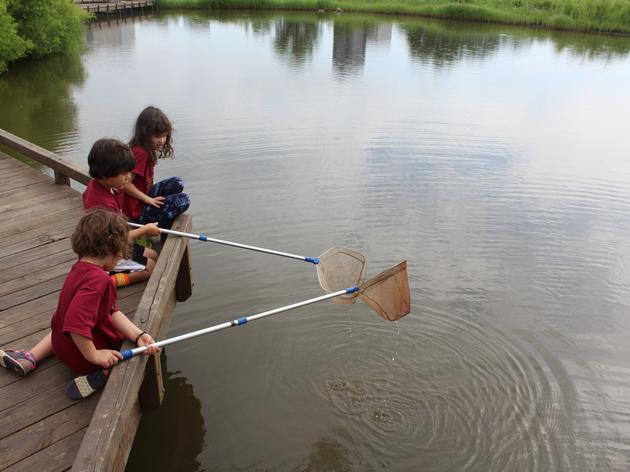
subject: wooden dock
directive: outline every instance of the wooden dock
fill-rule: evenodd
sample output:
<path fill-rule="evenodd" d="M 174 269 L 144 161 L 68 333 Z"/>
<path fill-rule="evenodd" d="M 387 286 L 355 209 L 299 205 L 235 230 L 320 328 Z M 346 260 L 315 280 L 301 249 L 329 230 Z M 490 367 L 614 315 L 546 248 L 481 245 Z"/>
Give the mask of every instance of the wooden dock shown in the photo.
<path fill-rule="evenodd" d="M 75 0 L 75 3 L 90 13 L 99 14 L 122 13 L 134 13 L 134 11 L 138 11 L 143 12 L 145 8 L 154 8 L 154 0 L 123 0 L 119 1 L 97 0 Z"/>
<path fill-rule="evenodd" d="M 0 367 L 0 471 L 101 471 L 124 470 L 142 412 L 158 408 L 164 396 L 159 356 L 139 356 L 114 367 L 104 391 L 82 401 L 72 401 L 66 398 L 63 388 L 75 375 L 53 356 L 23 379 Z M 1 129 L 0 143 L 52 169 L 54 178 L 0 151 L 0 171 L 4 178 L 0 194 L 0 268 L 0 348 L 30 348 L 47 333 L 63 280 L 76 258 L 70 246 L 69 237 L 82 214 L 81 194 L 69 186 L 70 178 L 86 185 L 89 178 L 85 170 Z M 157 339 L 165 337 L 176 301 L 183 301 L 191 295 L 190 266 L 187 241 L 183 238 L 168 237 L 164 245 L 152 276 L 147 283 L 129 286 L 119 290 L 120 307 L 137 325 Z M 182 214 L 172 229 L 191 231 L 191 217 Z"/>

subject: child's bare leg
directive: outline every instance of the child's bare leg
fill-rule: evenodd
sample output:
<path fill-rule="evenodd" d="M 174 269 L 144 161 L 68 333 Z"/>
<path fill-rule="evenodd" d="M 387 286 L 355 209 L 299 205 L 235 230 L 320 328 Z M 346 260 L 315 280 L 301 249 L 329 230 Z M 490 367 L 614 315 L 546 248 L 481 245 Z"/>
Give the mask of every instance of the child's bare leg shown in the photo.
<path fill-rule="evenodd" d="M 145 257 L 147 257 L 146 269 L 143 271 L 133 272 L 128 274 L 129 280 L 129 284 L 137 283 L 148 279 L 152 273 L 154 269 L 155 265 L 155 260 L 150 258 L 146 256 L 146 252 L 149 251 L 157 255 L 153 250 L 149 249 L 145 249 L 145 253 Z"/>
<path fill-rule="evenodd" d="M 39 363 L 46 358 L 53 354 L 52 342 L 51 338 L 53 333 L 48 332 L 48 334 L 37 343 L 30 351 L 31 354 L 37 363 Z"/>
<path fill-rule="evenodd" d="M 154 264 L 157 261 L 158 257 L 158 253 L 154 250 L 150 248 L 145 248 L 143 255 L 148 259 L 153 260 Z"/>
<path fill-rule="evenodd" d="M 146 280 L 150 277 L 150 273 L 146 270 L 143 271 L 133 272 L 129 274 L 128 273 L 128 277 L 129 285 L 140 282 Z"/>

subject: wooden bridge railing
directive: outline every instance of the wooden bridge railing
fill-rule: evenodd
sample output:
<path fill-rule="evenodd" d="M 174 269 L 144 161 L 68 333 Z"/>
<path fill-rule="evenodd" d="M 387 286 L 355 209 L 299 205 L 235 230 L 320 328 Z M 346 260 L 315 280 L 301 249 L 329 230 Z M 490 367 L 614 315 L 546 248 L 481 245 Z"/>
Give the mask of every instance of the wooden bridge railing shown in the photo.
<path fill-rule="evenodd" d="M 0 143 L 50 168 L 54 171 L 55 184 L 66 185 L 70 185 L 70 178 L 84 185 L 88 184 L 90 177 L 87 171 L 81 167 L 60 157 L 54 153 L 10 133 L 0 128 Z"/>
<path fill-rule="evenodd" d="M 73 464 L 72 471 L 123 471 L 129 454 L 142 412 L 150 411 L 157 408 L 162 402 L 164 393 L 160 356 L 138 356 L 120 364 L 111 371 L 107 384 L 102 393 Z M 144 331 L 150 332 L 155 339 L 162 339 L 167 332 L 176 302 L 188 299 L 192 292 L 191 269 L 187 238 L 168 237 L 163 245 L 159 258 L 132 319 L 134 323 Z M 56 184 L 70 185 L 70 178 L 86 186 L 90 179 L 89 174 L 81 167 L 58 156 L 54 153 L 0 129 L 0 143 L 28 157 L 53 169 Z M 175 221 L 172 229 L 189 232 L 193 229 L 190 215 L 182 214 Z M 128 341 L 122 349 L 134 347 Z"/>

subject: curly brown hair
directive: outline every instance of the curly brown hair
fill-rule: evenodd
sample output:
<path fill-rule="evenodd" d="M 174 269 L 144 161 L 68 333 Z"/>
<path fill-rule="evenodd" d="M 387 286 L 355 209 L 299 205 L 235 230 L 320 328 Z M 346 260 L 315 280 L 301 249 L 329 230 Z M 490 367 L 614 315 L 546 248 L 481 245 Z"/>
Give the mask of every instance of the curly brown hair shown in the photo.
<path fill-rule="evenodd" d="M 102 257 L 110 255 L 120 255 L 124 257 L 128 256 L 130 251 L 130 246 L 128 238 L 128 229 L 125 218 L 111 211 L 97 208 L 84 215 L 78 223 L 71 237 L 71 243 L 73 251 L 80 257 L 88 256 L 95 257 Z"/>
<path fill-rule="evenodd" d="M 134 126 L 133 137 L 129 143 L 129 147 L 139 146 L 143 147 L 148 153 L 154 165 L 156 164 L 158 159 L 168 158 L 173 157 L 174 153 L 172 145 L 172 136 L 173 128 L 171 122 L 163 112 L 158 108 L 151 106 L 147 106 L 139 115 Z M 151 137 L 155 135 L 161 135 L 166 133 L 166 139 L 164 144 L 157 154 L 153 149 L 151 142 Z"/>

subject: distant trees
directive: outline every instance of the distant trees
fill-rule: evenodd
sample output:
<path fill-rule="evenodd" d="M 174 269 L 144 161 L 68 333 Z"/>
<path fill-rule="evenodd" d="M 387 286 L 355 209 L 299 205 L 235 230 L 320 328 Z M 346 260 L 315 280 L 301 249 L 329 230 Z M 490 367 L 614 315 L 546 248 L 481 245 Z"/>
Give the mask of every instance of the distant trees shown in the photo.
<path fill-rule="evenodd" d="M 9 62 L 31 55 L 36 56 L 41 56 L 77 48 L 82 44 L 83 28 L 83 23 L 87 16 L 72 0 L 0 0 L 0 73 L 5 71 Z"/>

